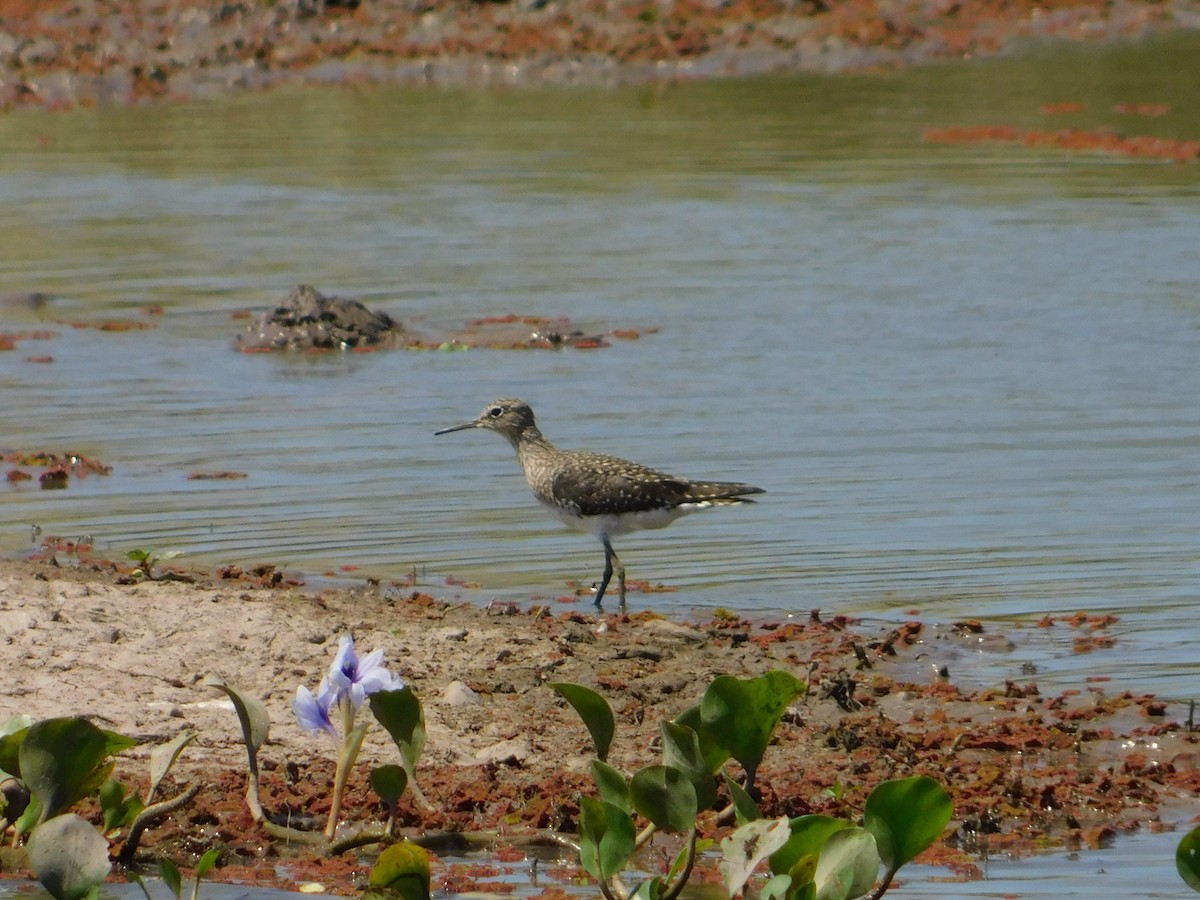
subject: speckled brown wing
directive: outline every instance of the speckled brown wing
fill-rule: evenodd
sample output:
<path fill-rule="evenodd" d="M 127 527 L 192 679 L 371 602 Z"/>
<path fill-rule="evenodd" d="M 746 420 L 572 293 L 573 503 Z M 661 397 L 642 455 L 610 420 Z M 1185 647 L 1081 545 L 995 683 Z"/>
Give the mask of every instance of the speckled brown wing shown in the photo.
<path fill-rule="evenodd" d="M 675 507 L 687 501 L 691 484 L 688 480 L 667 474 L 643 465 L 602 454 L 586 452 L 571 452 L 569 464 L 555 474 L 551 487 L 552 501 L 561 508 L 579 516 L 597 516 Z"/>

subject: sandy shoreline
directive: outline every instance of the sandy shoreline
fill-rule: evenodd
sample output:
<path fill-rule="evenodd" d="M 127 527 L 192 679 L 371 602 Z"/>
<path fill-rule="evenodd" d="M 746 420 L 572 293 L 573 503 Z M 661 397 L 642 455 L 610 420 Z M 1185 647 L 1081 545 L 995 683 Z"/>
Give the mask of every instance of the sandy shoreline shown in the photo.
<path fill-rule="evenodd" d="M 177 779 L 205 784 L 195 805 L 146 838 L 147 852 L 181 852 L 195 830 L 217 823 L 239 877 L 289 886 L 274 870 L 256 877 L 263 841 L 243 809 L 244 759 L 233 714 L 217 692 L 198 683 L 211 670 L 265 701 L 272 720 L 270 741 L 262 752 L 266 808 L 294 819 L 326 812 L 333 754 L 329 741 L 301 732 L 289 705 L 299 684 L 314 688 L 331 661 L 340 634 L 353 633 L 361 652 L 383 647 L 387 664 L 412 685 L 424 703 L 430 739 L 417 773 L 436 810 L 424 813 L 404 800 L 402 825 L 410 830 L 504 828 L 515 833 L 546 828 L 573 831 L 579 792 L 589 790 L 587 732 L 546 682 L 565 679 L 601 690 L 619 714 L 612 762 L 630 771 L 656 759 L 657 723 L 697 701 L 711 677 L 723 673 L 746 677 L 781 667 L 811 682 L 808 695 L 789 711 L 763 765 L 764 804 L 772 814 L 852 813 L 877 781 L 919 773 L 937 777 L 955 797 L 955 823 L 933 858 L 977 872 L 980 847 L 1018 853 L 1049 846 L 1100 845 L 1127 829 L 1173 827 L 1200 812 L 1200 733 L 1185 731 L 1186 708 L 1123 692 L 1118 681 L 1044 697 L 1033 682 L 966 690 L 930 675 L 914 680 L 932 631 L 915 622 L 887 633 L 858 632 L 846 618 L 753 624 L 731 617 L 689 625 L 648 614 L 595 616 L 590 608 L 480 608 L 448 602 L 416 590 L 383 592 L 377 585 L 310 593 L 193 571 L 194 581 L 135 581 L 106 563 L 70 568 L 12 561 L 0 563 L 0 646 L 8 677 L 0 686 L 0 711 L 36 718 L 80 714 L 142 742 L 120 758 L 119 773 L 144 785 L 149 748 L 189 728 L 199 735 L 181 758 Z M 379 812 L 359 765 L 348 806 L 350 818 L 368 822 Z M 381 728 L 368 735 L 363 762 L 399 760 Z M 1100 635 L 1111 623 L 1081 619 L 1053 626 Z M 964 641 L 978 640 L 981 626 L 966 621 L 956 628 Z"/>
<path fill-rule="evenodd" d="M 839 72 L 973 58 L 1005 52 L 1021 39 L 1096 41 L 1132 38 L 1173 28 L 1200 28 L 1200 3 L 1190 0 L 1103 3 L 1062 0 L 977 4 L 866 0 L 835 3 L 750 0 L 718 4 L 679 0 L 666 5 L 635 0 L 558 0 L 504 3 L 459 1 L 422 4 L 393 0 L 344 2 L 215 3 L 210 0 L 163 0 L 134 4 L 103 0 L 0 0 L 0 109 L 31 105 L 61 110 L 100 103 L 132 103 L 151 99 L 186 100 L 292 84 L 353 84 L 392 82 L 439 85 L 621 84 L 790 72 Z"/>

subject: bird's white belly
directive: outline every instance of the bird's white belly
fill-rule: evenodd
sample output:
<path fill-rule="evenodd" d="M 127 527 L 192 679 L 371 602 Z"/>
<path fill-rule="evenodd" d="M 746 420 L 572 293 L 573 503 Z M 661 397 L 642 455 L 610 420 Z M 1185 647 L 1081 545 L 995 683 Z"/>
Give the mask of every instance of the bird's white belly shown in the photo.
<path fill-rule="evenodd" d="M 676 507 L 649 510 L 625 513 L 618 515 L 577 516 L 552 504 L 542 504 L 569 528 L 598 535 L 618 536 L 635 530 L 663 528 L 685 514 L 712 506 L 712 502 L 704 501 L 695 503 L 686 503 Z"/>

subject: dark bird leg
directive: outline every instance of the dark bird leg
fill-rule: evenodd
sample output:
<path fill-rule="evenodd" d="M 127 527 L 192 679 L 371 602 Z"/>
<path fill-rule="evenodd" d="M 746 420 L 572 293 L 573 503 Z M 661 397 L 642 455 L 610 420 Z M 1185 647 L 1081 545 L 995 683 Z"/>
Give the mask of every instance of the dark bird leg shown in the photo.
<path fill-rule="evenodd" d="M 605 567 L 600 585 L 595 598 L 595 606 L 599 608 L 612 576 L 615 562 L 619 585 L 620 601 L 620 609 L 623 613 L 626 609 L 625 569 L 616 554 L 607 535 L 601 537 L 605 550 Z"/>

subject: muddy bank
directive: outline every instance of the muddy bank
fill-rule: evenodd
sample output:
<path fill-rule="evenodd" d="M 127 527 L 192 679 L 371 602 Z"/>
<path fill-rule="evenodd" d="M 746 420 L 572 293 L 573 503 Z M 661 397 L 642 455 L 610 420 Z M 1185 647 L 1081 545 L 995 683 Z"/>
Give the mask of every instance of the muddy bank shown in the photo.
<path fill-rule="evenodd" d="M 401 801 L 400 824 L 406 831 L 499 829 L 513 835 L 545 829 L 574 833 L 580 791 L 590 791 L 588 734 L 547 682 L 578 681 L 602 692 L 618 714 L 611 762 L 628 771 L 657 760 L 658 723 L 696 702 L 715 674 L 750 676 L 781 667 L 811 683 L 808 693 L 787 712 L 759 773 L 765 810 L 774 816 L 818 812 L 857 815 L 868 792 L 881 780 L 921 773 L 938 778 L 954 796 L 955 820 L 929 857 L 978 878 L 985 853 L 1103 844 L 1127 829 L 1172 827 L 1200 813 L 1200 733 L 1189 729 L 1187 708 L 1123 690 L 1118 675 L 1049 696 L 1032 679 L 967 689 L 940 675 L 936 660 L 983 641 L 1003 648 L 1006 638 L 973 621 L 936 626 L 916 621 L 884 631 L 859 628 L 851 619 L 816 615 L 754 623 L 725 612 L 706 622 L 674 622 L 649 613 L 595 615 L 590 607 L 567 604 L 477 607 L 455 600 L 452 588 L 405 582 L 315 592 L 262 570 L 174 571 L 172 579 L 149 582 L 127 566 L 95 560 L 71 567 L 39 563 L 0 563 L 0 647 L 8 676 L 0 682 L 0 710 L 39 717 L 81 714 L 143 742 L 120 759 L 120 775 L 145 787 L 149 747 L 190 728 L 199 736 L 184 752 L 170 792 L 200 783 L 195 803 L 143 838 L 143 854 L 168 853 L 185 865 L 214 843 L 226 849 L 215 878 L 294 887 L 298 880 L 318 880 L 337 893 L 356 894 L 370 863 L 353 855 L 331 861 L 302 854 L 267 838 L 254 827 L 243 802 L 245 763 L 233 712 L 201 679 L 212 670 L 264 700 L 273 723 L 262 755 L 264 808 L 285 822 L 318 825 L 327 812 L 334 757 L 331 742 L 302 732 L 289 705 L 299 684 L 314 688 L 331 661 L 340 634 L 352 632 L 361 651 L 382 647 L 388 667 L 402 674 L 423 700 L 430 737 L 417 773 L 432 810 Z M 381 728 L 371 729 L 346 807 L 348 821 L 379 822 L 383 810 L 366 785 L 367 763 L 398 760 Z M 1103 653 L 1121 627 L 1117 619 L 1082 615 L 1039 623 L 1076 642 L 1077 652 Z"/>
<path fill-rule="evenodd" d="M 0 0 L 0 108 L 28 105 L 68 108 L 82 104 L 207 97 L 286 84 L 400 82 L 431 84 L 617 84 L 681 78 L 711 78 L 775 72 L 838 71 L 969 58 L 1003 52 L 1018 38 L 1097 40 L 1134 37 L 1156 30 L 1200 26 L 1200 5 L 1194 0 L 1104 2 L 1071 0 L 978 3 L 864 0 L 741 0 L 729 3 L 676 0 L 667 4 L 633 0 L 520 0 L 509 3 L 454 0 L 450 2 L 285 0 L 275 3 L 166 0 L 133 4 L 109 0 Z"/>

